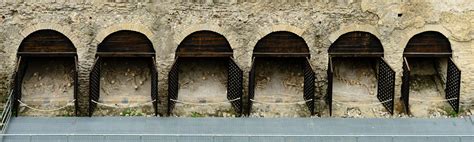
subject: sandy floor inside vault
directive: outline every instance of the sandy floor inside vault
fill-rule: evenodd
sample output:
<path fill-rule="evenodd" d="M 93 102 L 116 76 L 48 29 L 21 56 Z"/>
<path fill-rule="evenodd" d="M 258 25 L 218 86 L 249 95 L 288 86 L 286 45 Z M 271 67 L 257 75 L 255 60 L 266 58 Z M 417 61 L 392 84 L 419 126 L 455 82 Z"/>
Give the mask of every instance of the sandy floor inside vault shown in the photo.
<path fill-rule="evenodd" d="M 333 116 L 337 117 L 360 118 L 388 117 L 390 115 L 377 98 L 377 84 L 375 59 L 365 58 L 333 58 L 334 77 L 333 80 Z"/>
<path fill-rule="evenodd" d="M 151 75 L 149 63 L 149 59 L 143 58 L 103 58 L 101 69 L 100 87 L 101 86 L 99 102 L 110 105 L 119 106 L 116 108 L 102 105 L 98 105 L 97 109 L 94 111 L 94 115 L 99 116 L 149 116 L 154 115 L 154 112 L 151 101 Z M 126 108 L 130 106 L 135 106 L 131 108 Z"/>
<path fill-rule="evenodd" d="M 415 117 L 440 117 L 449 115 L 449 111 L 450 112 L 454 111 L 449 104 L 445 102 L 444 83 L 442 83 L 441 79 L 437 72 L 435 64 L 437 60 L 433 59 L 411 59 L 413 60 L 408 59 L 409 64 L 411 69 L 410 80 L 410 108 L 411 114 Z"/>
<path fill-rule="evenodd" d="M 38 111 L 28 108 L 23 105 L 20 105 L 20 116 L 74 116 L 74 81 L 73 77 L 75 64 L 73 58 L 29 58 L 27 68 L 23 80 L 21 101 L 31 107 L 43 110 L 55 110 L 57 111 Z M 65 109 L 56 110 L 65 106 L 70 103 L 70 106 L 63 108 Z"/>
<path fill-rule="evenodd" d="M 307 117 L 311 115 L 305 103 L 300 102 L 304 102 L 303 93 L 304 76 L 303 71 L 303 62 L 297 59 L 279 58 L 265 58 L 263 59 L 257 59 L 255 64 L 256 70 L 256 83 L 254 100 L 259 102 L 254 102 L 252 108 L 251 117 Z M 299 102 L 301 103 L 294 103 Z"/>
<path fill-rule="evenodd" d="M 179 68 L 179 81 L 178 100 L 188 104 L 180 103 L 176 103 L 172 113 L 173 116 L 184 117 L 233 117 L 236 115 L 234 110 L 227 99 L 227 75 L 228 59 L 224 58 L 179 58 L 180 65 Z"/>

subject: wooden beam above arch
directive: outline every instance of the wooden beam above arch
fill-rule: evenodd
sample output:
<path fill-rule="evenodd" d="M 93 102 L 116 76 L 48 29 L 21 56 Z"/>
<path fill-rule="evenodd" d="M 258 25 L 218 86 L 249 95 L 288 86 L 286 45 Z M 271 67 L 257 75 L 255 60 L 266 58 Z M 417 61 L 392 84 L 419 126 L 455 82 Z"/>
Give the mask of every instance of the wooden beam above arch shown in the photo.
<path fill-rule="evenodd" d="M 451 57 L 452 53 L 451 46 L 449 40 L 442 34 L 438 32 L 432 31 L 426 31 L 428 32 L 423 32 L 416 35 L 411 38 L 407 44 L 404 51 L 404 56 L 407 57 Z"/>
<path fill-rule="evenodd" d="M 76 49 L 71 41 L 66 36 L 59 32 L 54 30 L 39 30 L 34 32 L 29 35 L 22 41 L 18 50 L 18 55 L 25 56 L 76 56 Z"/>
<path fill-rule="evenodd" d="M 254 57 L 310 57 L 309 48 L 303 38 L 293 33 L 284 31 L 277 31 L 279 32 L 274 32 L 267 35 L 258 41 L 254 49 L 253 54 Z"/>
<path fill-rule="evenodd" d="M 231 57 L 233 54 L 232 48 L 226 38 L 222 35 L 215 32 L 209 31 L 199 31 L 191 34 L 186 37 L 179 45 L 176 52 L 176 56 L 181 57 Z"/>
<path fill-rule="evenodd" d="M 126 30 L 122 30 L 111 34 L 104 39 L 99 45 L 97 51 L 98 56 L 103 56 L 121 57 L 128 56 L 132 57 L 139 56 L 147 56 L 154 57 L 155 53 L 152 42 L 143 34 L 138 32 Z"/>
<path fill-rule="evenodd" d="M 354 31 L 356 32 L 351 32 L 341 35 L 330 47 L 328 51 L 329 55 L 333 57 L 383 57 L 383 47 L 380 41 L 377 37 L 372 34 L 368 32 Z"/>

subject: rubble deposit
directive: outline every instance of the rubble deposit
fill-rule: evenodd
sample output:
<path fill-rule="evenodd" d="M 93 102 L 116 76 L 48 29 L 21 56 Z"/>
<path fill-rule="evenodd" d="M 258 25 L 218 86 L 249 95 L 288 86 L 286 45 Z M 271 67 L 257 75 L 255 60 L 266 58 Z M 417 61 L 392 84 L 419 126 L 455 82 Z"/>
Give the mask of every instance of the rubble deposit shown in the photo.
<path fill-rule="evenodd" d="M 107 58 L 103 60 L 101 67 L 100 90 L 100 95 L 99 102 L 104 104 L 99 104 L 94 114 L 100 116 L 149 116 L 154 115 L 154 112 L 151 101 L 151 75 L 149 65 L 145 60 L 138 58 Z"/>
<path fill-rule="evenodd" d="M 20 105 L 19 115 L 26 116 L 74 116 L 74 78 L 73 80 L 75 66 L 73 60 L 60 58 L 53 59 L 39 58 L 28 60 L 25 74 L 23 78 L 22 88 L 22 96 L 21 101 L 24 103 Z"/>
<path fill-rule="evenodd" d="M 272 59 L 257 60 L 255 67 L 256 67 L 256 80 L 254 101 L 252 108 L 251 117 L 307 117 L 311 115 L 305 103 L 303 96 L 304 75 L 303 72 L 303 63 L 301 60 L 283 59 L 270 58 Z"/>

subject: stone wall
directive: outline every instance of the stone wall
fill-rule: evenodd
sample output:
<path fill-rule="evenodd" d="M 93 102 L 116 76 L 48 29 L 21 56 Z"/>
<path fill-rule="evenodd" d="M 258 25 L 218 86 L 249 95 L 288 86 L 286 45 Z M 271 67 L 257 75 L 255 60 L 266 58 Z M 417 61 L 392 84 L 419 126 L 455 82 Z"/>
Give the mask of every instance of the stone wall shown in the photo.
<path fill-rule="evenodd" d="M 474 98 L 474 69 L 472 52 L 474 48 L 474 3 L 469 0 L 448 1 L 424 0 L 415 1 L 343 0 L 334 1 L 326 0 L 186 0 L 179 1 L 167 0 L 154 1 L 150 0 L 85 0 L 81 1 L 55 0 L 43 0 L 36 2 L 25 0 L 1 0 L 0 5 L 0 69 L 0 92 L 2 96 L 6 96 L 11 81 L 11 77 L 14 70 L 17 50 L 23 38 L 34 31 L 42 29 L 51 29 L 61 32 L 71 40 L 77 49 L 79 59 L 80 109 L 81 114 L 86 114 L 88 103 L 88 78 L 94 59 L 97 46 L 107 35 L 119 30 L 133 30 L 145 34 L 152 42 L 156 52 L 157 63 L 159 75 L 159 107 L 162 114 L 166 113 L 167 75 L 173 62 L 177 46 L 187 35 L 200 30 L 209 30 L 217 32 L 226 37 L 234 51 L 234 57 L 238 64 L 244 71 L 244 80 L 245 96 L 247 91 L 248 73 L 250 69 L 253 48 L 259 39 L 274 31 L 287 31 L 292 32 L 304 38 L 310 48 L 312 64 L 317 75 L 317 97 L 319 106 L 317 112 L 325 108 L 322 99 L 326 91 L 326 73 L 328 58 L 327 51 L 330 45 L 342 34 L 352 31 L 364 31 L 372 33 L 380 39 L 384 47 L 385 59 L 397 73 L 396 82 L 396 99 L 400 96 L 400 90 L 402 71 L 402 61 L 403 49 L 410 38 L 417 33 L 430 30 L 440 32 L 450 39 L 453 51 L 453 58 L 463 72 L 462 79 L 461 102 Z"/>

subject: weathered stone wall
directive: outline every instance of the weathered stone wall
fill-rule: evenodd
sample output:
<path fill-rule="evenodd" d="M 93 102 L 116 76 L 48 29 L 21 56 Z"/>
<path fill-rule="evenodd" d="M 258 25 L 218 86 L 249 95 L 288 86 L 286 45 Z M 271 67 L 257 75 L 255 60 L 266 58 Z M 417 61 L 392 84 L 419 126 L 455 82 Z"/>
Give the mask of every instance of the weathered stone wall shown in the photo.
<path fill-rule="evenodd" d="M 18 0 L 1 0 L 0 5 L 0 69 L 0 94 L 6 96 L 14 69 L 17 51 L 22 39 L 32 32 L 42 29 L 52 29 L 61 32 L 71 40 L 77 49 L 79 58 L 80 96 L 81 112 L 86 115 L 88 92 L 88 78 L 98 44 L 109 34 L 119 30 L 133 30 L 145 34 L 153 43 L 156 53 L 159 75 L 160 113 L 166 113 L 167 74 L 173 62 L 175 51 L 180 41 L 193 32 L 201 30 L 209 30 L 217 32 L 226 37 L 234 51 L 234 57 L 238 64 L 245 72 L 245 87 L 246 91 L 253 48 L 259 39 L 273 31 L 287 31 L 292 32 L 304 38 L 310 48 L 312 64 L 317 75 L 317 97 L 319 106 L 324 106 L 322 100 L 326 86 L 326 73 L 328 58 L 327 51 L 329 46 L 342 34 L 352 31 L 365 31 L 376 35 L 381 41 L 384 47 L 385 59 L 397 73 L 395 90 L 398 99 L 400 92 L 402 69 L 402 56 L 405 45 L 412 36 L 418 33 L 429 30 L 440 32 L 450 39 L 453 51 L 453 58 L 463 72 L 462 77 L 461 103 L 474 96 L 474 66 L 473 45 L 474 33 L 474 3 L 470 0 L 447 1 L 425 0 L 414 1 L 344 0 L 335 2 L 327 0 L 211 0 L 185 0 L 181 1 L 165 0 L 158 1 L 144 0 L 88 0 L 78 1 L 56 0 L 44 0 L 37 2 Z M 319 111 L 327 108 L 317 107 Z"/>

